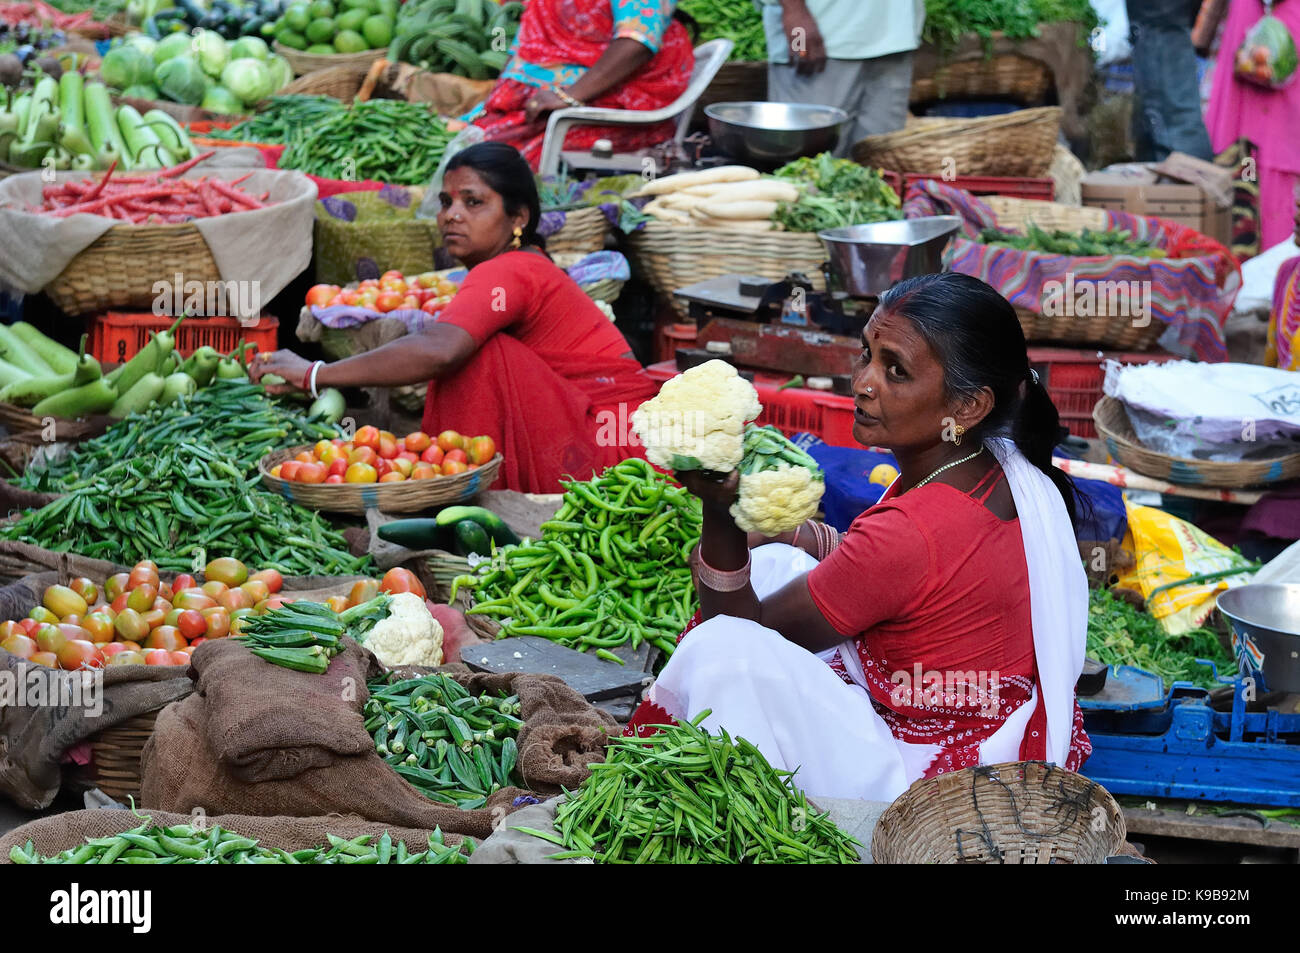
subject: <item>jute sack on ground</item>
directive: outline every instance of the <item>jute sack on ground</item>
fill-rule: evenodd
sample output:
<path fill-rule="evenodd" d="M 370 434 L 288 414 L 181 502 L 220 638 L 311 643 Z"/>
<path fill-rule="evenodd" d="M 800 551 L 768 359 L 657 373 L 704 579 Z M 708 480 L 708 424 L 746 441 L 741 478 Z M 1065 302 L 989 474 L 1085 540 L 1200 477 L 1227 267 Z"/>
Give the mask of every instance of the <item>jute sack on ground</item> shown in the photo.
<path fill-rule="evenodd" d="M 239 815 L 204 816 L 201 823 L 222 828 L 259 841 L 261 845 L 292 851 L 328 845 L 327 833 L 350 840 L 363 834 L 377 838 L 387 831 L 395 843 L 403 841 L 412 852 L 426 851 L 429 830 L 413 829 L 370 821 L 351 815 L 300 817 L 270 817 Z M 40 856 L 51 856 L 84 843 L 86 838 L 109 837 L 136 828 L 146 821 L 127 810 L 98 809 L 76 811 L 40 818 L 0 835 L 0 864 L 9 864 L 10 847 L 24 847 L 29 839 Z M 169 827 L 184 824 L 197 826 L 200 822 L 194 815 L 145 810 L 140 812 L 156 826 Z M 460 835 L 447 834 L 444 839 L 449 846 L 463 841 Z"/>
<path fill-rule="evenodd" d="M 264 690 L 265 664 L 249 655 L 250 665 L 241 675 L 232 662 L 225 678 L 235 683 L 221 697 L 194 695 L 162 712 L 142 757 L 142 801 L 145 807 L 186 812 L 199 807 L 209 814 L 240 813 L 260 815 L 314 816 L 324 813 L 352 813 L 376 821 L 424 830 L 440 827 L 445 831 L 486 837 L 526 790 L 506 788 L 491 795 L 484 808 L 465 812 L 424 798 L 374 752 L 372 744 L 359 754 L 333 753 L 326 764 L 313 763 L 293 776 L 250 782 L 237 777 L 218 757 L 212 741 L 214 720 L 225 726 L 233 721 L 227 713 L 214 712 L 214 703 L 240 707 L 260 704 L 256 696 L 277 697 Z M 525 725 L 519 734 L 519 768 L 526 785 L 542 794 L 558 793 L 560 784 L 573 788 L 588 775 L 587 764 L 604 759 L 605 740 L 616 724 L 555 676 L 503 675 L 468 675 L 451 667 L 453 675 L 473 693 L 502 689 L 519 695 Z M 345 653 L 338 656 L 325 676 L 289 672 L 299 684 L 280 700 L 290 719 L 317 705 L 330 705 L 340 692 L 333 665 L 356 666 Z M 300 747 L 335 744 L 340 727 L 301 724 L 294 742 Z M 254 736 L 243 743 L 254 748 L 260 738 L 285 730 L 277 718 L 246 728 Z M 360 710 L 367 695 L 359 689 L 342 716 L 364 731 Z M 209 650 L 206 644 L 194 654 L 198 665 Z"/>

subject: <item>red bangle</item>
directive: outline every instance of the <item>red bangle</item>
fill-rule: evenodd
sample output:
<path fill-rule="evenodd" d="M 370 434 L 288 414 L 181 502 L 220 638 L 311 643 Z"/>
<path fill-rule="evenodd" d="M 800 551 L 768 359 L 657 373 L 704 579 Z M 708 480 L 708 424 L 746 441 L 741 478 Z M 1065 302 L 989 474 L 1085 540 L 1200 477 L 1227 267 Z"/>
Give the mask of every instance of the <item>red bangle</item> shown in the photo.
<path fill-rule="evenodd" d="M 304 376 L 300 389 L 304 391 L 309 391 L 311 372 L 316 362 L 309 363 L 309 364 Z"/>

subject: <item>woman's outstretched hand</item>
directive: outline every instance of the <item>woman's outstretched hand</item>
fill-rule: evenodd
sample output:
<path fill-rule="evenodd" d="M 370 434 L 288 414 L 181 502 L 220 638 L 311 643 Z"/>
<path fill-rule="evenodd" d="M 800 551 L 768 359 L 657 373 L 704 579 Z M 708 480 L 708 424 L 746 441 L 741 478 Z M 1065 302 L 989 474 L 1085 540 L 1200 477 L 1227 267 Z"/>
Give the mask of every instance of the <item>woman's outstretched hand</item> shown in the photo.
<path fill-rule="evenodd" d="M 674 471 L 674 476 L 682 486 L 702 500 L 706 508 L 727 512 L 738 496 L 739 472 L 734 470 L 724 474 L 713 471 L 692 470 L 690 471 Z"/>
<path fill-rule="evenodd" d="M 249 372 L 253 381 L 260 381 L 265 374 L 274 374 L 284 379 L 285 383 L 277 385 L 264 385 L 269 393 L 284 393 L 302 389 L 301 385 L 311 363 L 290 350 L 281 349 L 273 352 L 257 353 L 249 364 Z"/>

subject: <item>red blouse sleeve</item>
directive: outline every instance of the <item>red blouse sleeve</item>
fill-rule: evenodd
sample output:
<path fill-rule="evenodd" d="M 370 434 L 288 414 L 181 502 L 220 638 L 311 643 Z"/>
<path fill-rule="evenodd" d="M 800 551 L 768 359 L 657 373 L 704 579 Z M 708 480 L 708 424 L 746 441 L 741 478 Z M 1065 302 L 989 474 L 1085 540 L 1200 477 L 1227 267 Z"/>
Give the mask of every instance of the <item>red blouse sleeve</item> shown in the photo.
<path fill-rule="evenodd" d="M 481 263 L 470 270 L 463 284 L 438 318 L 439 322 L 462 328 L 472 336 L 479 347 L 495 334 L 519 322 L 525 317 L 528 303 L 534 297 L 529 293 L 531 269 L 517 261 L 518 256 L 501 255 Z"/>
<path fill-rule="evenodd" d="M 829 623 L 845 637 L 854 637 L 884 621 L 902 616 L 922 595 L 928 580 L 933 579 L 934 555 L 929 540 L 908 515 L 897 507 L 878 505 L 855 520 L 839 546 L 808 575 L 808 587 L 813 601 Z"/>

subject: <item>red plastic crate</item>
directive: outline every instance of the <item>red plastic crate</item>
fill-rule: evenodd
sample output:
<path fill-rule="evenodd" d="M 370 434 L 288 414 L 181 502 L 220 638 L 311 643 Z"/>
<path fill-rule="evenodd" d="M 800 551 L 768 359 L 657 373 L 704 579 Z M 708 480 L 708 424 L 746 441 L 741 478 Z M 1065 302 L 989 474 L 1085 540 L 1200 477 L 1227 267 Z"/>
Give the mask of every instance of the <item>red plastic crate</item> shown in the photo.
<path fill-rule="evenodd" d="M 800 432 L 812 433 L 831 445 L 851 447 L 861 446 L 853 439 L 854 403 L 850 397 L 804 388 L 778 389 L 790 376 L 756 372 L 754 385 L 764 410 L 757 422 L 762 425 L 773 425 L 788 435 Z M 675 361 L 666 361 L 646 367 L 648 375 L 658 382 L 666 381 L 678 373 Z"/>
<path fill-rule="evenodd" d="M 1108 359 L 1127 364 L 1141 364 L 1177 360 L 1175 356 L 1162 352 L 1105 352 L 1097 350 L 1029 347 L 1028 353 L 1031 366 L 1036 370 L 1058 410 L 1062 422 L 1072 435 L 1089 438 L 1097 437 L 1092 415 L 1094 407 L 1103 394 L 1104 371 L 1101 364 Z"/>
<path fill-rule="evenodd" d="M 224 354 L 233 351 L 241 339 L 251 344 L 259 351 L 271 351 L 276 348 L 279 322 L 274 316 L 262 316 L 255 325 L 242 325 L 238 319 L 230 317 L 186 318 L 176 331 L 176 351 L 185 358 L 206 344 Z M 153 333 L 168 329 L 175 321 L 173 317 L 144 314 L 109 312 L 92 319 L 88 349 L 101 362 L 121 363 L 130 359 L 144 347 Z"/>
<path fill-rule="evenodd" d="M 1054 200 L 1055 182 L 1050 178 L 1034 178 L 987 176 L 957 176 L 952 179 L 944 179 L 941 175 L 908 173 L 904 176 L 905 182 L 904 195 L 914 182 L 922 180 L 937 180 L 978 195 L 996 195 L 1050 201 Z"/>

